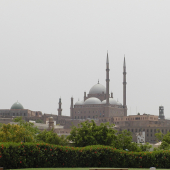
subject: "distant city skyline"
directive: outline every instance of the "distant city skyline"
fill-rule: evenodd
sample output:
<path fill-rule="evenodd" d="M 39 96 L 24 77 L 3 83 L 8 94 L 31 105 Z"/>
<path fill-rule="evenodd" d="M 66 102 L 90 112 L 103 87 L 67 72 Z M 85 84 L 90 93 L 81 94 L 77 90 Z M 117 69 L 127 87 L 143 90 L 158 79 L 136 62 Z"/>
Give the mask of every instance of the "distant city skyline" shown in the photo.
<path fill-rule="evenodd" d="M 9 109 L 17 100 L 27 109 L 48 113 L 57 114 L 59 98 L 62 97 L 62 115 L 70 115 L 70 98 L 74 96 L 74 104 L 78 99 L 83 100 L 84 91 L 89 92 L 90 88 L 98 82 L 98 78 L 102 85 L 106 86 L 105 77 L 105 62 L 108 49 L 110 65 L 110 93 L 112 92 L 115 99 L 123 104 L 123 59 L 125 53 L 127 70 L 127 99 L 128 115 L 136 114 L 136 112 L 157 115 L 159 114 L 159 106 L 164 105 L 165 117 L 169 118 L 170 107 L 169 103 L 170 71 L 169 66 L 170 60 L 169 56 L 170 52 L 169 44 L 170 40 L 170 12 L 169 7 L 170 3 L 168 0 L 162 1 L 149 0 L 135 1 L 136 0 L 128 1 L 124 0 L 120 1 L 114 1 L 110 0 L 78 1 L 74 0 L 70 1 L 47 1 L 41 0 L 34 1 L 22 0 L 14 1 L 0 1 L 0 76 L 1 80 L 0 87 L 0 109 Z"/>

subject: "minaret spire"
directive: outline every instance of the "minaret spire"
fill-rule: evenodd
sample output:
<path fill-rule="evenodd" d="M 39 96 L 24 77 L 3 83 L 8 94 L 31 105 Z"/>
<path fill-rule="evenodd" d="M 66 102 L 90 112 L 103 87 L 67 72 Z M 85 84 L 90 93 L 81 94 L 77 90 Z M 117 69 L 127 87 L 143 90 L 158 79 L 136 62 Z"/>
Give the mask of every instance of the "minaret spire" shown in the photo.
<path fill-rule="evenodd" d="M 62 111 L 61 104 L 62 106 L 61 100 L 61 96 L 59 99 L 59 104 L 58 102 L 59 106 L 58 111 L 58 116 L 61 116 L 62 115 Z"/>
<path fill-rule="evenodd" d="M 109 105 L 109 81 L 110 83 L 109 74 L 109 70 L 110 72 L 109 66 L 109 62 L 108 51 L 107 53 L 106 66 L 106 104 Z"/>
<path fill-rule="evenodd" d="M 124 54 L 124 58 L 123 69 L 123 104 L 124 112 L 124 116 L 127 116 L 127 111 L 126 98 L 126 83 L 127 85 L 126 78 L 126 73 L 127 75 L 126 70 L 126 65 L 125 56 Z"/>

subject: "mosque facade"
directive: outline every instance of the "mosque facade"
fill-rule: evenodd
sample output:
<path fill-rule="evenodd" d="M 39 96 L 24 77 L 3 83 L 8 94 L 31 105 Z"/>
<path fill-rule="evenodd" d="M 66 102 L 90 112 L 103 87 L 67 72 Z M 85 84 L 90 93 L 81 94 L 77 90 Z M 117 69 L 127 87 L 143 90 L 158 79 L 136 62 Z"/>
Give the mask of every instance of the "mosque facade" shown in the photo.
<path fill-rule="evenodd" d="M 73 96 L 71 99 L 70 115 L 71 119 L 94 119 L 109 118 L 117 116 L 127 116 L 126 94 L 126 64 L 125 59 L 124 57 L 123 72 L 123 105 L 119 102 L 114 99 L 113 97 L 113 93 L 109 94 L 110 81 L 109 74 L 110 70 L 109 65 L 109 58 L 107 53 L 106 64 L 106 87 L 99 83 L 99 82 L 93 86 L 90 90 L 88 94 L 84 93 L 83 101 L 77 101 L 74 105 Z M 61 99 L 59 99 L 59 104 L 58 115 L 61 116 L 62 114 L 61 103 Z"/>

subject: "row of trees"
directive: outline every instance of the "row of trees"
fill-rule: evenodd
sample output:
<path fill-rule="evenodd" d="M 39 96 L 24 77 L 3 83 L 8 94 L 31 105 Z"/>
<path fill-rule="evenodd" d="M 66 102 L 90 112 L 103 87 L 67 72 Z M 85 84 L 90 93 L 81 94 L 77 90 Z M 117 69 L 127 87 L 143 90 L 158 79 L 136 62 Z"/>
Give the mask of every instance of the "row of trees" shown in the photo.
<path fill-rule="evenodd" d="M 118 132 L 114 129 L 114 125 L 112 125 L 108 123 L 102 123 L 98 127 L 92 119 L 91 123 L 90 121 L 86 121 L 79 124 L 78 127 L 73 126 L 70 135 L 66 138 L 63 136 L 59 137 L 54 131 L 55 130 L 46 131 L 48 130 L 41 131 L 40 132 L 36 126 L 35 128 L 33 123 L 23 121 L 21 117 L 17 117 L 14 121 L 19 123 L 17 124 L 0 124 L 0 142 L 19 142 L 23 141 L 30 142 L 43 142 L 51 144 L 63 145 L 67 145 L 70 141 L 77 147 L 82 147 L 90 145 L 104 145 L 111 146 L 115 148 L 120 149 L 132 151 L 145 151 L 150 149 L 151 147 L 152 146 L 147 143 L 145 145 L 133 143 L 132 140 L 132 135 L 130 131 L 124 130 L 120 132 Z M 161 146 L 157 149 L 170 149 L 170 134 L 169 132 L 165 135 L 159 131 L 155 135 L 158 140 L 162 142 Z"/>
<path fill-rule="evenodd" d="M 35 128 L 33 123 L 23 121 L 21 117 L 18 117 L 14 119 L 14 122 L 17 122 L 17 124 L 1 124 L 0 127 L 0 142 L 43 142 L 53 144 L 65 145 L 67 144 L 67 140 L 62 136 L 63 137 L 59 137 L 53 130 L 47 131 L 48 130 L 40 131 L 36 126 Z"/>
<path fill-rule="evenodd" d="M 104 145 L 111 146 L 115 148 L 120 149 L 132 151 L 145 151 L 150 149 L 151 147 L 148 142 L 144 145 L 135 143 L 132 142 L 132 135 L 130 131 L 124 130 L 118 133 L 114 128 L 114 125 L 111 125 L 109 122 L 105 123 L 101 123 L 100 126 L 97 126 L 93 120 L 91 122 L 87 121 L 83 122 L 78 125 L 78 127 L 73 126 L 71 131 L 70 134 L 67 139 L 75 144 L 76 147 L 83 147 L 89 145 Z"/>

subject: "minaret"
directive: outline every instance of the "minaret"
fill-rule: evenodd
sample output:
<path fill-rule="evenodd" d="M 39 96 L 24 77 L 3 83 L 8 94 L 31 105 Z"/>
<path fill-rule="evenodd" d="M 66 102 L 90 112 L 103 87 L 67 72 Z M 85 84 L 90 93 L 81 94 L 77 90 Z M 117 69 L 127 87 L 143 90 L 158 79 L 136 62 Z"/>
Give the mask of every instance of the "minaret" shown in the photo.
<path fill-rule="evenodd" d="M 59 104 L 58 102 L 59 106 L 58 111 L 58 116 L 61 116 L 62 115 L 62 111 L 61 104 L 62 106 L 61 99 L 60 97 L 59 100 Z"/>
<path fill-rule="evenodd" d="M 109 65 L 109 59 L 108 54 L 107 52 L 106 66 L 106 104 L 109 105 L 109 80 L 110 82 L 109 75 L 109 70 L 110 72 Z"/>
<path fill-rule="evenodd" d="M 123 70 L 123 104 L 124 112 L 124 116 L 127 116 L 127 111 L 126 98 L 126 83 L 127 85 L 126 78 L 126 68 L 125 55 L 124 57 Z"/>
<path fill-rule="evenodd" d="M 71 97 L 71 102 L 70 111 L 70 115 L 73 120 L 73 97 Z"/>

